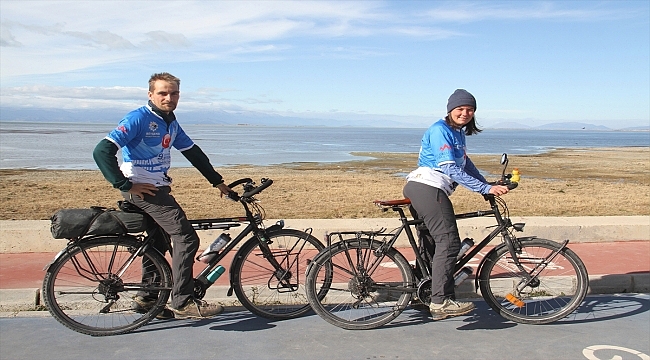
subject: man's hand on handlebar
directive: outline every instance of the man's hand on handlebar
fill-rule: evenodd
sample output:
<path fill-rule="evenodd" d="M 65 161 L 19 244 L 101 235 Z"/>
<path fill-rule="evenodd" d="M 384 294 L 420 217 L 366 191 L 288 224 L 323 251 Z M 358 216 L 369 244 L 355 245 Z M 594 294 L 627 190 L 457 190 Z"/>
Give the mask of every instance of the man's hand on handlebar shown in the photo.
<path fill-rule="evenodd" d="M 216 186 L 221 192 L 221 196 L 222 198 L 225 194 L 226 198 L 227 198 L 231 200 L 236 201 L 237 197 L 236 196 L 236 192 L 235 192 L 231 189 L 224 183 L 222 183 Z M 231 196 L 233 193 L 235 196 L 236 197 Z"/>
<path fill-rule="evenodd" d="M 500 196 L 505 194 L 509 192 L 509 190 L 507 186 L 501 185 L 492 185 L 492 186 L 489 191 L 489 194 L 492 194 L 496 196 Z"/>

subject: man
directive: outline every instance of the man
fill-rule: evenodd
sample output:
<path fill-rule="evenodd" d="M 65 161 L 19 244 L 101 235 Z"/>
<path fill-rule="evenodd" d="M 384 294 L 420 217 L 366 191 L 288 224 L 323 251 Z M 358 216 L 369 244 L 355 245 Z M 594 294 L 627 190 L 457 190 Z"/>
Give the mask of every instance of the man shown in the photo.
<path fill-rule="evenodd" d="M 121 190 L 123 197 L 138 206 L 153 218 L 170 236 L 173 244 L 172 255 L 172 266 L 173 286 L 171 294 L 171 314 L 167 309 L 158 317 L 195 318 L 212 317 L 224 311 L 221 305 L 210 305 L 193 298 L 193 268 L 194 258 L 199 246 L 199 239 L 183 210 L 170 193 L 172 180 L 168 175 L 171 147 L 176 148 L 190 161 L 213 186 L 218 188 L 222 194 L 228 194 L 232 191 L 224 184 L 221 174 L 214 170 L 207 156 L 185 133 L 176 120 L 174 113 L 180 97 L 180 80 L 169 73 L 158 73 L 152 75 L 149 81 L 148 104 L 129 113 L 120 121 L 117 127 L 98 143 L 93 153 L 94 159 L 105 178 L 116 188 Z M 134 310 L 147 311 L 155 304 L 156 298 L 148 298 L 146 294 L 139 294 L 134 299 Z M 122 149 L 123 163 L 119 168 L 116 156 L 118 149 Z"/>

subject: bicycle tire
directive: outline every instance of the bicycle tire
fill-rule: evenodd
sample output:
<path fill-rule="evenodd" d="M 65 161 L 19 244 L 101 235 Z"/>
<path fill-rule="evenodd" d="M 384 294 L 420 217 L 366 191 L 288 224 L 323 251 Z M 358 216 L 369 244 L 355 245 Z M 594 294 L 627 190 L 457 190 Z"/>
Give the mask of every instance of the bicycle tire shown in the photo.
<path fill-rule="evenodd" d="M 43 282 L 42 293 L 45 304 L 52 316 L 63 325 L 77 332 L 93 336 L 106 336 L 127 333 L 144 325 L 153 319 L 165 306 L 170 294 L 172 281 L 171 269 L 163 256 L 153 249 L 149 249 L 141 256 L 137 256 L 131 264 L 126 265 L 131 255 L 141 246 L 141 242 L 131 238 L 109 236 L 80 241 L 76 246 L 68 248 L 48 269 Z M 132 309 L 132 299 L 139 291 L 145 292 L 152 297 L 157 296 L 157 300 L 148 311 L 139 308 L 142 313 Z M 148 261 L 146 276 L 154 277 L 150 283 L 143 283 L 143 261 Z M 111 307 L 106 308 L 111 298 L 116 300 Z M 124 270 L 120 277 L 115 273 Z"/>
<path fill-rule="evenodd" d="M 362 238 L 353 240 L 344 240 L 334 244 L 322 251 L 309 266 L 307 274 L 307 296 L 314 311 L 327 322 L 341 328 L 351 330 L 365 330 L 372 329 L 385 325 L 400 315 L 410 302 L 412 295 L 416 290 L 412 270 L 407 260 L 395 248 L 390 248 L 378 257 L 378 251 L 384 243 Z M 325 298 L 318 297 L 316 290 L 322 286 L 327 290 Z"/>
<path fill-rule="evenodd" d="M 286 272 L 282 274 L 277 274 L 275 269 L 264 256 L 257 238 L 253 237 L 246 242 L 238 252 L 232 267 L 233 283 L 233 289 L 243 306 L 256 315 L 270 319 L 279 320 L 295 318 L 303 315 L 311 309 L 304 290 L 305 271 L 310 261 L 325 247 L 317 238 L 302 231 L 291 229 L 281 229 L 267 233 L 269 243 L 268 245 L 275 259 L 283 268 Z"/>
<path fill-rule="evenodd" d="M 507 247 L 503 247 L 487 256 L 481 268 L 479 276 L 479 283 L 482 296 L 492 309 L 505 318 L 518 323 L 529 324 L 542 324 L 554 322 L 567 316 L 579 307 L 586 295 L 588 288 L 588 274 L 586 268 L 580 258 L 571 250 L 567 248 L 562 249 L 552 261 L 536 275 L 530 285 L 517 290 L 517 286 L 525 279 L 513 262 Z M 529 273 L 551 254 L 559 250 L 561 245 L 551 240 L 539 239 L 534 239 L 527 241 L 522 241 L 522 249 L 518 253 L 519 260 Z"/>

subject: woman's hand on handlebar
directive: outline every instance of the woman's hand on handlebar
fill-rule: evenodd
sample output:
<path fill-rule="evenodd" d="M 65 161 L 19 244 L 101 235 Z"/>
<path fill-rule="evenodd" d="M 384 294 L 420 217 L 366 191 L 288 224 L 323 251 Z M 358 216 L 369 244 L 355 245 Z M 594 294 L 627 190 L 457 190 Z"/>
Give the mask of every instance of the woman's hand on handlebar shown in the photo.
<path fill-rule="evenodd" d="M 509 190 L 507 186 L 501 185 L 492 185 L 488 193 L 496 196 L 500 196 L 505 194 L 509 192 Z"/>

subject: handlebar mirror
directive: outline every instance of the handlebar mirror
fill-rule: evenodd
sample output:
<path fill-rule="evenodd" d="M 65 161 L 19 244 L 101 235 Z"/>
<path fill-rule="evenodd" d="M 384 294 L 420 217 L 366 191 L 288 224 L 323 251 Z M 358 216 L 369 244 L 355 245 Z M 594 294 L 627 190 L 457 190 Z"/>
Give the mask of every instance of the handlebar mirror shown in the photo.
<path fill-rule="evenodd" d="M 505 181 L 506 177 L 505 171 L 506 171 L 507 166 L 508 162 L 508 158 L 506 153 L 503 153 L 501 159 L 500 163 L 504 166 L 503 167 L 501 179 L 503 181 Z"/>

